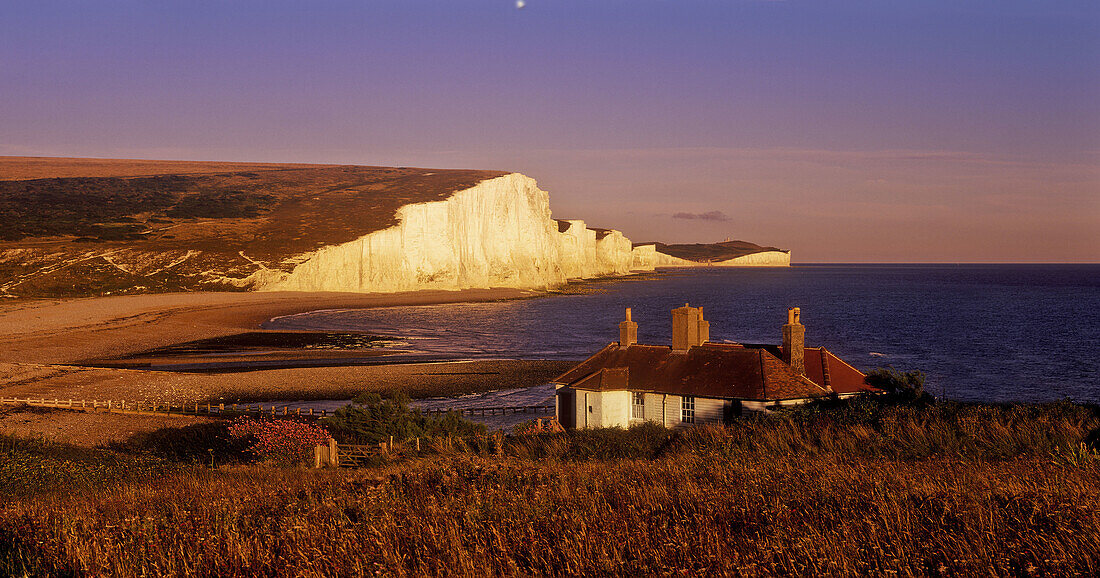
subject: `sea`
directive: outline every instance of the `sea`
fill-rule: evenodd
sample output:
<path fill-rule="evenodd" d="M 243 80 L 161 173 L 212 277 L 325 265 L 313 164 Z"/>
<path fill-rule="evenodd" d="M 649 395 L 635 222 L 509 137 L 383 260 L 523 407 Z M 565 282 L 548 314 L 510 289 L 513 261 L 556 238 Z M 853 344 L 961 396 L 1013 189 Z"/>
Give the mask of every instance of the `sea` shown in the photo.
<path fill-rule="evenodd" d="M 1100 403 L 1100 265 L 835 265 L 795 265 L 788 268 L 707 268 L 672 270 L 614 279 L 569 284 L 564 291 L 537 298 L 477 303 L 343 310 L 323 310 L 272 319 L 264 325 L 266 329 L 363 332 L 390 337 L 394 349 L 415 359 L 583 359 L 618 338 L 618 324 L 631 307 L 642 344 L 671 344 L 671 310 L 686 303 L 703 308 L 714 342 L 779 343 L 789 307 L 800 307 L 808 346 L 823 346 L 862 371 L 888 366 L 904 371 L 919 370 L 926 374 L 926 389 L 939 396 L 962 401 L 1019 402 L 1069 400 Z"/>

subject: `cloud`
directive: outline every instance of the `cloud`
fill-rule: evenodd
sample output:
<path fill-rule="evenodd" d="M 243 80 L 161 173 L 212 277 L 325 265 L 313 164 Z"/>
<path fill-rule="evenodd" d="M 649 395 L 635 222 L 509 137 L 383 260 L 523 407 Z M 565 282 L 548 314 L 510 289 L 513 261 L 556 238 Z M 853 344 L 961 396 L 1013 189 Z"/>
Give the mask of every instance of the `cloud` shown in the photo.
<path fill-rule="evenodd" d="M 732 219 L 721 211 L 707 211 L 709 212 L 697 213 L 693 213 L 679 212 L 672 215 L 673 219 L 700 220 L 722 222 L 726 222 Z"/>

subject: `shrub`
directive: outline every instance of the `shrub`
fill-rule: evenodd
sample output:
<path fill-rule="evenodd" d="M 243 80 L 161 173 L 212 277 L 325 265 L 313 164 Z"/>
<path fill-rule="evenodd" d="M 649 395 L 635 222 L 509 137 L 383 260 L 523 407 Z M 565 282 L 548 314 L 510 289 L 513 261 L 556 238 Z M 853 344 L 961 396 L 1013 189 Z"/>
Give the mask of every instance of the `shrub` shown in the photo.
<path fill-rule="evenodd" d="M 935 397 L 924 391 L 925 374 L 921 371 L 915 370 L 904 372 L 897 370 L 892 367 L 876 369 L 867 374 L 866 380 L 868 384 L 884 391 L 896 401 L 913 404 L 927 404 L 935 401 Z"/>
<path fill-rule="evenodd" d="M 390 436 L 400 440 L 422 437 L 477 435 L 483 434 L 487 431 L 483 425 L 463 420 L 458 413 L 451 412 L 438 416 L 422 414 L 418 409 L 408 407 L 409 398 L 402 393 L 386 400 L 377 394 L 371 393 L 361 395 L 353 400 L 353 404 L 337 409 L 333 417 L 322 419 L 336 439 L 342 442 L 374 444 L 388 440 Z"/>
<path fill-rule="evenodd" d="M 250 441 L 246 438 L 231 436 L 226 422 L 220 422 L 195 424 L 179 427 L 169 427 L 135 434 L 125 441 L 113 443 L 107 446 L 114 450 L 126 453 L 145 454 L 176 462 L 193 463 L 211 465 L 250 461 Z"/>
<path fill-rule="evenodd" d="M 327 444 L 330 436 L 325 428 L 315 424 L 286 420 L 258 420 L 245 417 L 234 419 L 228 428 L 230 435 L 235 438 L 246 438 L 254 440 L 249 448 L 257 457 L 283 463 L 291 463 L 307 459 L 315 446 Z"/>

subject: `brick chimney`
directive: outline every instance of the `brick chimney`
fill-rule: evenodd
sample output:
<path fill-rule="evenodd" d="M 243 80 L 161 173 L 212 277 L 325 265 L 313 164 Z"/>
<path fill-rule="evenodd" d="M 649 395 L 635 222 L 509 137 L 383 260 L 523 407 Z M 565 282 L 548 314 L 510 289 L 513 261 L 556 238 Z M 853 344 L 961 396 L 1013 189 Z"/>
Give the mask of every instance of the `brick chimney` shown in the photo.
<path fill-rule="evenodd" d="M 800 322 L 800 308 L 788 308 L 788 323 L 782 326 L 783 343 L 782 348 L 783 361 L 789 364 L 796 373 L 805 375 L 804 351 L 805 341 L 805 328 Z"/>
<path fill-rule="evenodd" d="M 625 315 L 625 320 L 619 324 L 620 334 L 619 346 L 626 347 L 637 343 L 637 336 L 638 324 L 632 321 L 631 316 L 631 308 L 626 308 Z"/>
<path fill-rule="evenodd" d="M 672 310 L 673 319 L 672 348 L 674 352 L 685 352 L 692 347 L 700 345 L 700 328 L 705 328 L 709 338 L 709 323 L 701 320 L 701 309 L 691 307 L 686 302 L 683 307 Z"/>

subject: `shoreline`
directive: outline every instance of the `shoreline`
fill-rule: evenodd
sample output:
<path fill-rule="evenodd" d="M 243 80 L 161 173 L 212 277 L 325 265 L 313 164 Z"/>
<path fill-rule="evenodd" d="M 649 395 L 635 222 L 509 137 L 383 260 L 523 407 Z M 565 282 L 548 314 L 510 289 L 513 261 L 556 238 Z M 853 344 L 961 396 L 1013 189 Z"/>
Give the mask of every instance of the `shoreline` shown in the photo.
<path fill-rule="evenodd" d="M 47 300 L 18 303 L 0 303 L 0 363 L 31 363 L 53 365 L 77 364 L 88 359 L 116 358 L 154 348 L 260 329 L 262 323 L 274 317 L 298 314 L 323 309 L 346 309 L 494 301 L 530 298 L 547 295 L 545 291 L 510 289 L 470 289 L 459 291 L 424 291 L 384 294 L 289 292 L 248 292 L 174 293 Z"/>
<path fill-rule="evenodd" d="M 402 390 L 413 396 L 431 397 L 522 386 L 549 379 L 567 369 L 572 361 L 492 360 L 424 363 L 420 360 L 370 365 L 333 365 L 264 368 L 233 372 L 199 373 L 79 365 L 88 360 L 116 359 L 155 348 L 261 330 L 260 324 L 273 317 L 326 309 L 344 309 L 492 301 L 532 298 L 549 294 L 539 291 L 508 289 L 476 289 L 460 291 L 426 291 L 392 294 L 301 293 L 187 293 L 69 299 L 0 304 L 0 389 L 6 396 L 170 402 L 262 401 L 299 396 L 305 399 L 353 397 L 364 391 L 386 393 Z M 347 353 L 333 351 L 334 363 Z"/>

